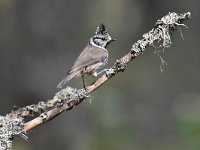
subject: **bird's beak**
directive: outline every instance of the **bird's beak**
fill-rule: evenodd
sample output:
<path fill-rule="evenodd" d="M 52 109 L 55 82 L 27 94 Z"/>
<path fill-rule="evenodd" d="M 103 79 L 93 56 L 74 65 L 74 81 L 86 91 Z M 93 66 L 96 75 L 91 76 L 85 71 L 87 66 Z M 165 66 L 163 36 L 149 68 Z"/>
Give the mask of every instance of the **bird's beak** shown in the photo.
<path fill-rule="evenodd" d="M 116 39 L 111 39 L 111 42 L 116 41 L 118 40 Z"/>

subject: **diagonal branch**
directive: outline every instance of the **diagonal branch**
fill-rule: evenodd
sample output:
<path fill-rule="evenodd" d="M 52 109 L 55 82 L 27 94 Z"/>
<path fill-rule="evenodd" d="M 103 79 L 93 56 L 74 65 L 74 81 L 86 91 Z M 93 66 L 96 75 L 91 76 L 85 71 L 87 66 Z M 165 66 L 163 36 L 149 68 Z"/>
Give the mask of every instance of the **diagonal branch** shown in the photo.
<path fill-rule="evenodd" d="M 0 134 L 1 132 L 0 141 L 0 149 L 3 149 L 1 144 L 3 143 L 5 148 L 6 143 L 8 149 L 10 148 L 12 143 L 12 139 L 11 139 L 13 135 L 20 135 L 24 136 L 24 132 L 25 133 L 38 126 L 51 120 L 63 112 L 72 109 L 76 105 L 80 104 L 83 100 L 89 97 L 89 94 L 101 86 L 111 78 L 115 76 L 119 72 L 123 72 L 128 64 L 134 59 L 141 54 L 146 50 L 147 46 L 153 46 L 158 45 L 158 47 L 163 49 L 167 48 L 172 44 L 170 34 L 178 28 L 182 27 L 186 27 L 183 22 L 192 17 L 190 12 L 179 14 L 173 12 L 168 14 L 157 21 L 153 28 L 149 32 L 144 34 L 141 40 L 139 40 L 134 44 L 132 46 L 129 52 L 121 58 L 116 61 L 113 67 L 107 69 L 106 73 L 99 78 L 92 84 L 84 89 L 76 89 L 69 87 L 63 89 L 56 93 L 54 97 L 46 102 L 42 101 L 37 104 L 30 105 L 11 112 L 4 117 L 0 115 Z M 37 115 L 40 115 L 29 122 L 24 123 L 24 119 L 27 117 L 33 117 Z"/>
<path fill-rule="evenodd" d="M 137 41 L 132 47 L 129 53 L 124 56 L 120 59 L 116 61 L 113 67 L 107 70 L 106 74 L 103 75 L 92 84 L 84 89 L 77 90 L 72 88 L 68 87 L 67 88 L 62 90 L 56 94 L 56 98 L 55 99 L 49 101 L 64 101 L 63 105 L 60 107 L 56 107 L 52 109 L 47 112 L 42 113 L 40 116 L 26 123 L 25 126 L 24 131 L 28 131 L 34 128 L 39 125 L 44 123 L 52 119 L 63 112 L 67 110 L 69 110 L 73 108 L 73 106 L 77 105 L 82 102 L 85 98 L 89 97 L 89 94 L 105 83 L 107 81 L 119 72 L 123 72 L 128 63 L 141 54 L 145 51 L 147 46 L 151 46 L 156 43 L 160 43 L 161 47 L 165 48 L 169 47 L 172 43 L 171 41 L 170 32 L 175 30 L 178 26 L 179 27 L 185 26 L 182 22 L 190 18 L 191 14 L 189 12 L 187 13 L 180 14 L 174 13 L 170 13 L 159 20 L 157 21 L 152 30 L 151 30 L 147 33 L 144 34 L 142 39 Z M 73 97 L 71 98 L 62 98 L 69 94 L 71 90 L 75 92 L 72 95 L 75 93 L 76 96 L 71 96 Z"/>

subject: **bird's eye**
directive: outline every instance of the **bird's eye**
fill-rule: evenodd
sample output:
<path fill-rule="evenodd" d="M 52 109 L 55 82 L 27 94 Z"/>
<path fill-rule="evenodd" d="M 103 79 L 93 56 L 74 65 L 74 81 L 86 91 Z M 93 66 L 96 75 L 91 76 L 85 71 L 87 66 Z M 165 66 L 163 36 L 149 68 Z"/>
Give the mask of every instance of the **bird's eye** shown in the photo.
<path fill-rule="evenodd" d="M 107 39 L 103 38 L 101 39 L 104 41 Z"/>

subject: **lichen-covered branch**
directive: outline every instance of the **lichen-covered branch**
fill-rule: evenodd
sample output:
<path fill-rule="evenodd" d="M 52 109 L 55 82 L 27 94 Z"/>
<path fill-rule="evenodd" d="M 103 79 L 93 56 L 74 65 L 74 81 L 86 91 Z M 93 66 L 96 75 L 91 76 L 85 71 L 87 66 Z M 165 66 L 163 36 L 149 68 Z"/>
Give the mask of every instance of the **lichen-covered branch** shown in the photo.
<path fill-rule="evenodd" d="M 119 72 L 123 72 L 128 64 L 135 58 L 141 54 L 146 50 L 147 46 L 157 46 L 163 48 L 168 48 L 172 44 L 171 39 L 171 33 L 176 29 L 182 27 L 186 27 L 182 22 L 188 20 L 191 16 L 190 12 L 179 14 L 173 12 L 168 14 L 157 21 L 152 30 L 151 30 L 143 35 L 142 39 L 133 44 L 130 50 L 126 55 L 119 59 L 115 62 L 114 66 L 109 69 L 107 69 L 106 73 L 99 78 L 92 84 L 84 89 L 76 89 L 69 87 L 64 88 L 55 94 L 54 98 L 47 101 L 42 101 L 37 104 L 30 105 L 19 109 L 10 113 L 4 117 L 0 115 L 0 149 L 2 150 L 6 149 L 7 150 L 11 148 L 12 142 L 12 135 L 20 135 L 25 136 L 24 134 L 30 130 L 52 119 L 60 114 L 65 111 L 73 108 L 73 106 L 77 105 L 85 99 L 89 97 L 89 94 L 105 83 L 107 81 L 114 76 Z M 29 117 L 35 117 L 36 115 L 39 116 L 28 122 L 24 123 L 24 118 Z"/>

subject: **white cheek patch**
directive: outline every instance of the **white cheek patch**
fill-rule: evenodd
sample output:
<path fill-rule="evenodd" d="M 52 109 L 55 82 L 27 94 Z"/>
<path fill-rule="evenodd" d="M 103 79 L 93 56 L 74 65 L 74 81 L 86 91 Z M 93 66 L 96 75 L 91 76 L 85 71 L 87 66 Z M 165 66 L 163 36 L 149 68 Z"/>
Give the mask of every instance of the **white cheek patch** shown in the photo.
<path fill-rule="evenodd" d="M 95 44 L 92 38 L 91 38 L 89 42 L 90 45 L 100 48 L 105 49 L 103 44 L 102 46 L 96 44 L 96 42 Z"/>

